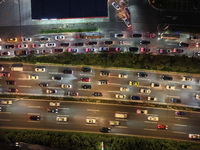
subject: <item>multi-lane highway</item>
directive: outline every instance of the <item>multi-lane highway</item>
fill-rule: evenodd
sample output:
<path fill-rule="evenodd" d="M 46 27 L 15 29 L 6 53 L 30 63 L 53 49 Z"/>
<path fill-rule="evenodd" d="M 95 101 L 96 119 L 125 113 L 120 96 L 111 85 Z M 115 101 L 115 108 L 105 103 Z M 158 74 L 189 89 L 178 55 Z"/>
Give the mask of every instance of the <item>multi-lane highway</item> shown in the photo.
<path fill-rule="evenodd" d="M 141 100 L 137 100 L 140 102 L 159 103 L 165 104 L 182 105 L 187 105 L 197 107 L 199 106 L 199 100 L 195 96 L 200 94 L 199 75 L 192 75 L 173 73 L 168 73 L 151 71 L 141 71 L 147 73 L 149 75 L 146 77 L 138 77 L 138 72 L 142 72 L 139 70 L 112 69 L 92 68 L 92 72 L 84 72 L 80 69 L 83 67 L 68 66 L 40 65 L 31 65 L 23 64 L 23 71 L 11 71 L 12 64 L 4 63 L 1 64 L 5 69 L 0 73 L 6 72 L 10 72 L 10 77 L 1 77 L 0 80 L 1 85 L 0 90 L 2 94 L 37 95 L 50 96 L 68 96 L 66 92 L 79 92 L 77 97 L 88 98 L 97 98 L 93 96 L 93 92 L 100 92 L 104 95 L 100 99 L 107 99 L 127 101 L 136 101 L 134 100 L 130 100 L 130 96 L 139 96 Z M 36 72 L 34 68 L 41 66 L 45 67 L 45 72 Z M 163 75 L 171 76 L 173 79 L 172 81 L 168 80 L 162 80 L 161 77 Z M 72 74 L 64 74 L 63 72 L 66 68 L 70 68 L 73 72 Z M 107 76 L 101 76 L 100 73 L 102 71 L 109 71 L 111 75 Z M 141 93 L 139 89 L 150 89 L 152 93 Z M 181 99 L 181 103 L 172 103 L 171 100 L 172 98 Z M 57 93 L 52 94 L 46 93 L 47 89 L 57 90 Z M 13 93 L 8 91 L 9 88 L 13 88 L 18 89 L 18 93 Z M 99 85 L 99 80 L 107 80 L 108 84 Z M 16 81 L 16 85 L 8 85 L 7 80 Z M 83 89 L 81 85 L 91 85 L 92 89 Z M 39 84 L 43 82 L 48 83 L 48 87 L 40 87 Z M 29 79 L 29 75 L 36 75 L 39 79 Z M 64 78 L 61 80 L 53 80 L 52 77 L 57 76 Z M 139 85 L 129 85 L 129 81 L 133 81 L 139 83 Z M 120 73 L 126 74 L 128 78 L 119 78 Z M 150 83 L 157 83 L 161 86 L 157 87 L 152 87 Z M 61 88 L 62 84 L 73 86 L 70 88 Z M 116 98 L 116 94 L 125 95 L 125 98 Z M 184 75 L 192 80 L 190 81 L 183 81 Z M 190 89 L 184 89 L 182 85 L 188 85 Z M 168 90 L 166 87 L 167 85 L 175 87 Z M 82 78 L 89 78 L 89 82 L 80 79 Z M 126 91 L 120 91 L 120 87 L 126 88 Z M 158 99 L 154 101 L 148 99 L 149 97 Z"/>
<path fill-rule="evenodd" d="M 87 103 L 71 102 L 67 102 L 61 101 L 59 107 L 49 105 L 50 101 L 13 99 L 11 105 L 8 104 L 6 105 L 1 104 L 2 110 L 0 113 L 0 127 L 25 128 L 37 129 L 58 130 L 87 131 L 85 132 L 99 132 L 100 127 L 110 127 L 113 134 L 120 134 L 135 135 L 164 138 L 171 138 L 185 140 L 189 140 L 188 135 L 189 133 L 195 134 L 200 132 L 199 125 L 199 112 L 189 112 L 185 111 L 185 116 L 175 116 L 175 111 L 177 110 L 169 109 L 143 108 L 131 106 L 115 105 L 109 104 Z M 115 112 L 122 113 L 122 112 L 127 114 L 127 118 L 123 119 L 115 118 Z M 168 129 L 165 130 L 161 129 L 157 129 L 157 124 L 163 124 L 168 125 Z M 30 115 L 36 115 L 40 116 L 40 120 L 38 121 L 28 119 Z M 67 117 L 67 122 L 62 122 L 56 121 L 56 117 Z M 119 121 L 120 125 L 118 126 L 110 126 L 108 121 Z M 148 110 L 147 114 L 136 114 L 137 109 Z M 51 113 L 46 110 L 49 108 L 58 108 L 58 113 Z M 85 123 L 88 118 L 96 119 L 96 123 L 92 124 Z M 150 116 L 156 116 L 160 119 L 157 121 L 151 121 L 147 119 Z"/>

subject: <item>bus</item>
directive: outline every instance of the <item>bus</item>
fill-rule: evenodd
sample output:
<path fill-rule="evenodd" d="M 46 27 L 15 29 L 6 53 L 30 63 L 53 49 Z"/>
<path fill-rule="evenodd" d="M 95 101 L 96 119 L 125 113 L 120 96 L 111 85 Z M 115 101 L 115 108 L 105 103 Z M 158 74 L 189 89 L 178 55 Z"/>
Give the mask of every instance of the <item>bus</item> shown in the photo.
<path fill-rule="evenodd" d="M 10 69 L 12 70 L 10 71 L 23 71 L 23 64 L 13 64 Z"/>
<path fill-rule="evenodd" d="M 79 38 L 83 39 L 87 39 L 100 38 L 104 37 L 105 36 L 101 33 L 99 32 L 95 32 L 91 33 L 80 33 L 75 35 L 76 40 L 77 39 L 81 39 Z"/>
<path fill-rule="evenodd" d="M 180 34 L 166 34 L 162 33 L 161 35 L 161 39 L 165 39 L 176 40 L 180 38 Z"/>

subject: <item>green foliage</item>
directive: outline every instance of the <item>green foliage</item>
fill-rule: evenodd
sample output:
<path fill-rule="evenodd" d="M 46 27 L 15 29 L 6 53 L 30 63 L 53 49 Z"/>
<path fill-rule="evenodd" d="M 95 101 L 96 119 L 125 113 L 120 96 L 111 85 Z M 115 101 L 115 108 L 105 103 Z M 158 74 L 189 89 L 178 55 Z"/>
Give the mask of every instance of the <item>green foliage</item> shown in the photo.
<path fill-rule="evenodd" d="M 82 28 L 74 29 L 58 29 L 46 30 L 42 30 L 41 33 L 57 33 L 72 32 L 85 32 L 98 31 L 98 28 L 96 27 L 92 27 L 90 28 L 86 28 L 80 29 Z"/>

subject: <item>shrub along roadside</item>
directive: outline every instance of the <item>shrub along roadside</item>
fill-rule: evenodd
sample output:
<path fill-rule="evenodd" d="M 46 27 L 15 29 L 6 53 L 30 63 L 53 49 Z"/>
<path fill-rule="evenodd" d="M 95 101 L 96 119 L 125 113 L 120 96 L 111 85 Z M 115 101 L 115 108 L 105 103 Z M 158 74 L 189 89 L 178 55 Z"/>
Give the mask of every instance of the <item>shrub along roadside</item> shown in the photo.
<path fill-rule="evenodd" d="M 98 31 L 98 28 L 96 27 L 92 27 L 94 28 L 90 28 L 80 29 L 82 28 L 74 29 L 58 29 L 46 30 L 42 30 L 41 33 L 57 33 L 72 32 L 85 32 Z"/>
<path fill-rule="evenodd" d="M 0 141 L 5 142 L 23 142 L 31 144 L 37 144 L 46 146 L 50 147 L 66 149 L 73 150 L 101 150 L 101 144 L 103 141 L 105 150 L 109 150 L 113 149 L 120 150 L 176 150 L 195 150 L 200 149 L 200 144 L 198 143 L 178 141 L 173 140 L 161 139 L 145 138 L 129 136 L 121 136 L 105 134 L 84 133 L 70 132 L 47 131 L 30 130 L 20 129 L 22 130 L 12 129 L 0 129 L 1 136 L 0 137 Z"/>

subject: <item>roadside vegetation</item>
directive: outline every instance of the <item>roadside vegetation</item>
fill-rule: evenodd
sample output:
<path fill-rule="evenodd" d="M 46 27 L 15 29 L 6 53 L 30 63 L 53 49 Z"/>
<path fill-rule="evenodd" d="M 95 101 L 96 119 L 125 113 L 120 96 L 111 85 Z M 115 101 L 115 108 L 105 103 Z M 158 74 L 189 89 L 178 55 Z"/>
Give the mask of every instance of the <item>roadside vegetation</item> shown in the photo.
<path fill-rule="evenodd" d="M 57 33 L 72 32 L 85 32 L 98 31 L 98 28 L 96 27 L 90 27 L 92 28 L 87 28 L 83 29 L 79 28 L 77 29 L 56 29 L 46 30 L 42 30 L 41 33 Z"/>
<path fill-rule="evenodd" d="M 200 149 L 200 144 L 198 143 L 178 141 L 173 140 L 161 139 L 145 138 L 129 136 L 121 136 L 105 134 L 82 133 L 70 132 L 47 131 L 29 130 L 6 129 L 0 129 L 1 136 L 0 137 L 0 141 L 9 143 L 14 142 L 23 142 L 31 144 L 37 144 L 50 147 L 66 149 L 71 150 L 100 150 L 102 141 L 104 144 L 104 149 L 107 150 L 195 150 Z"/>

